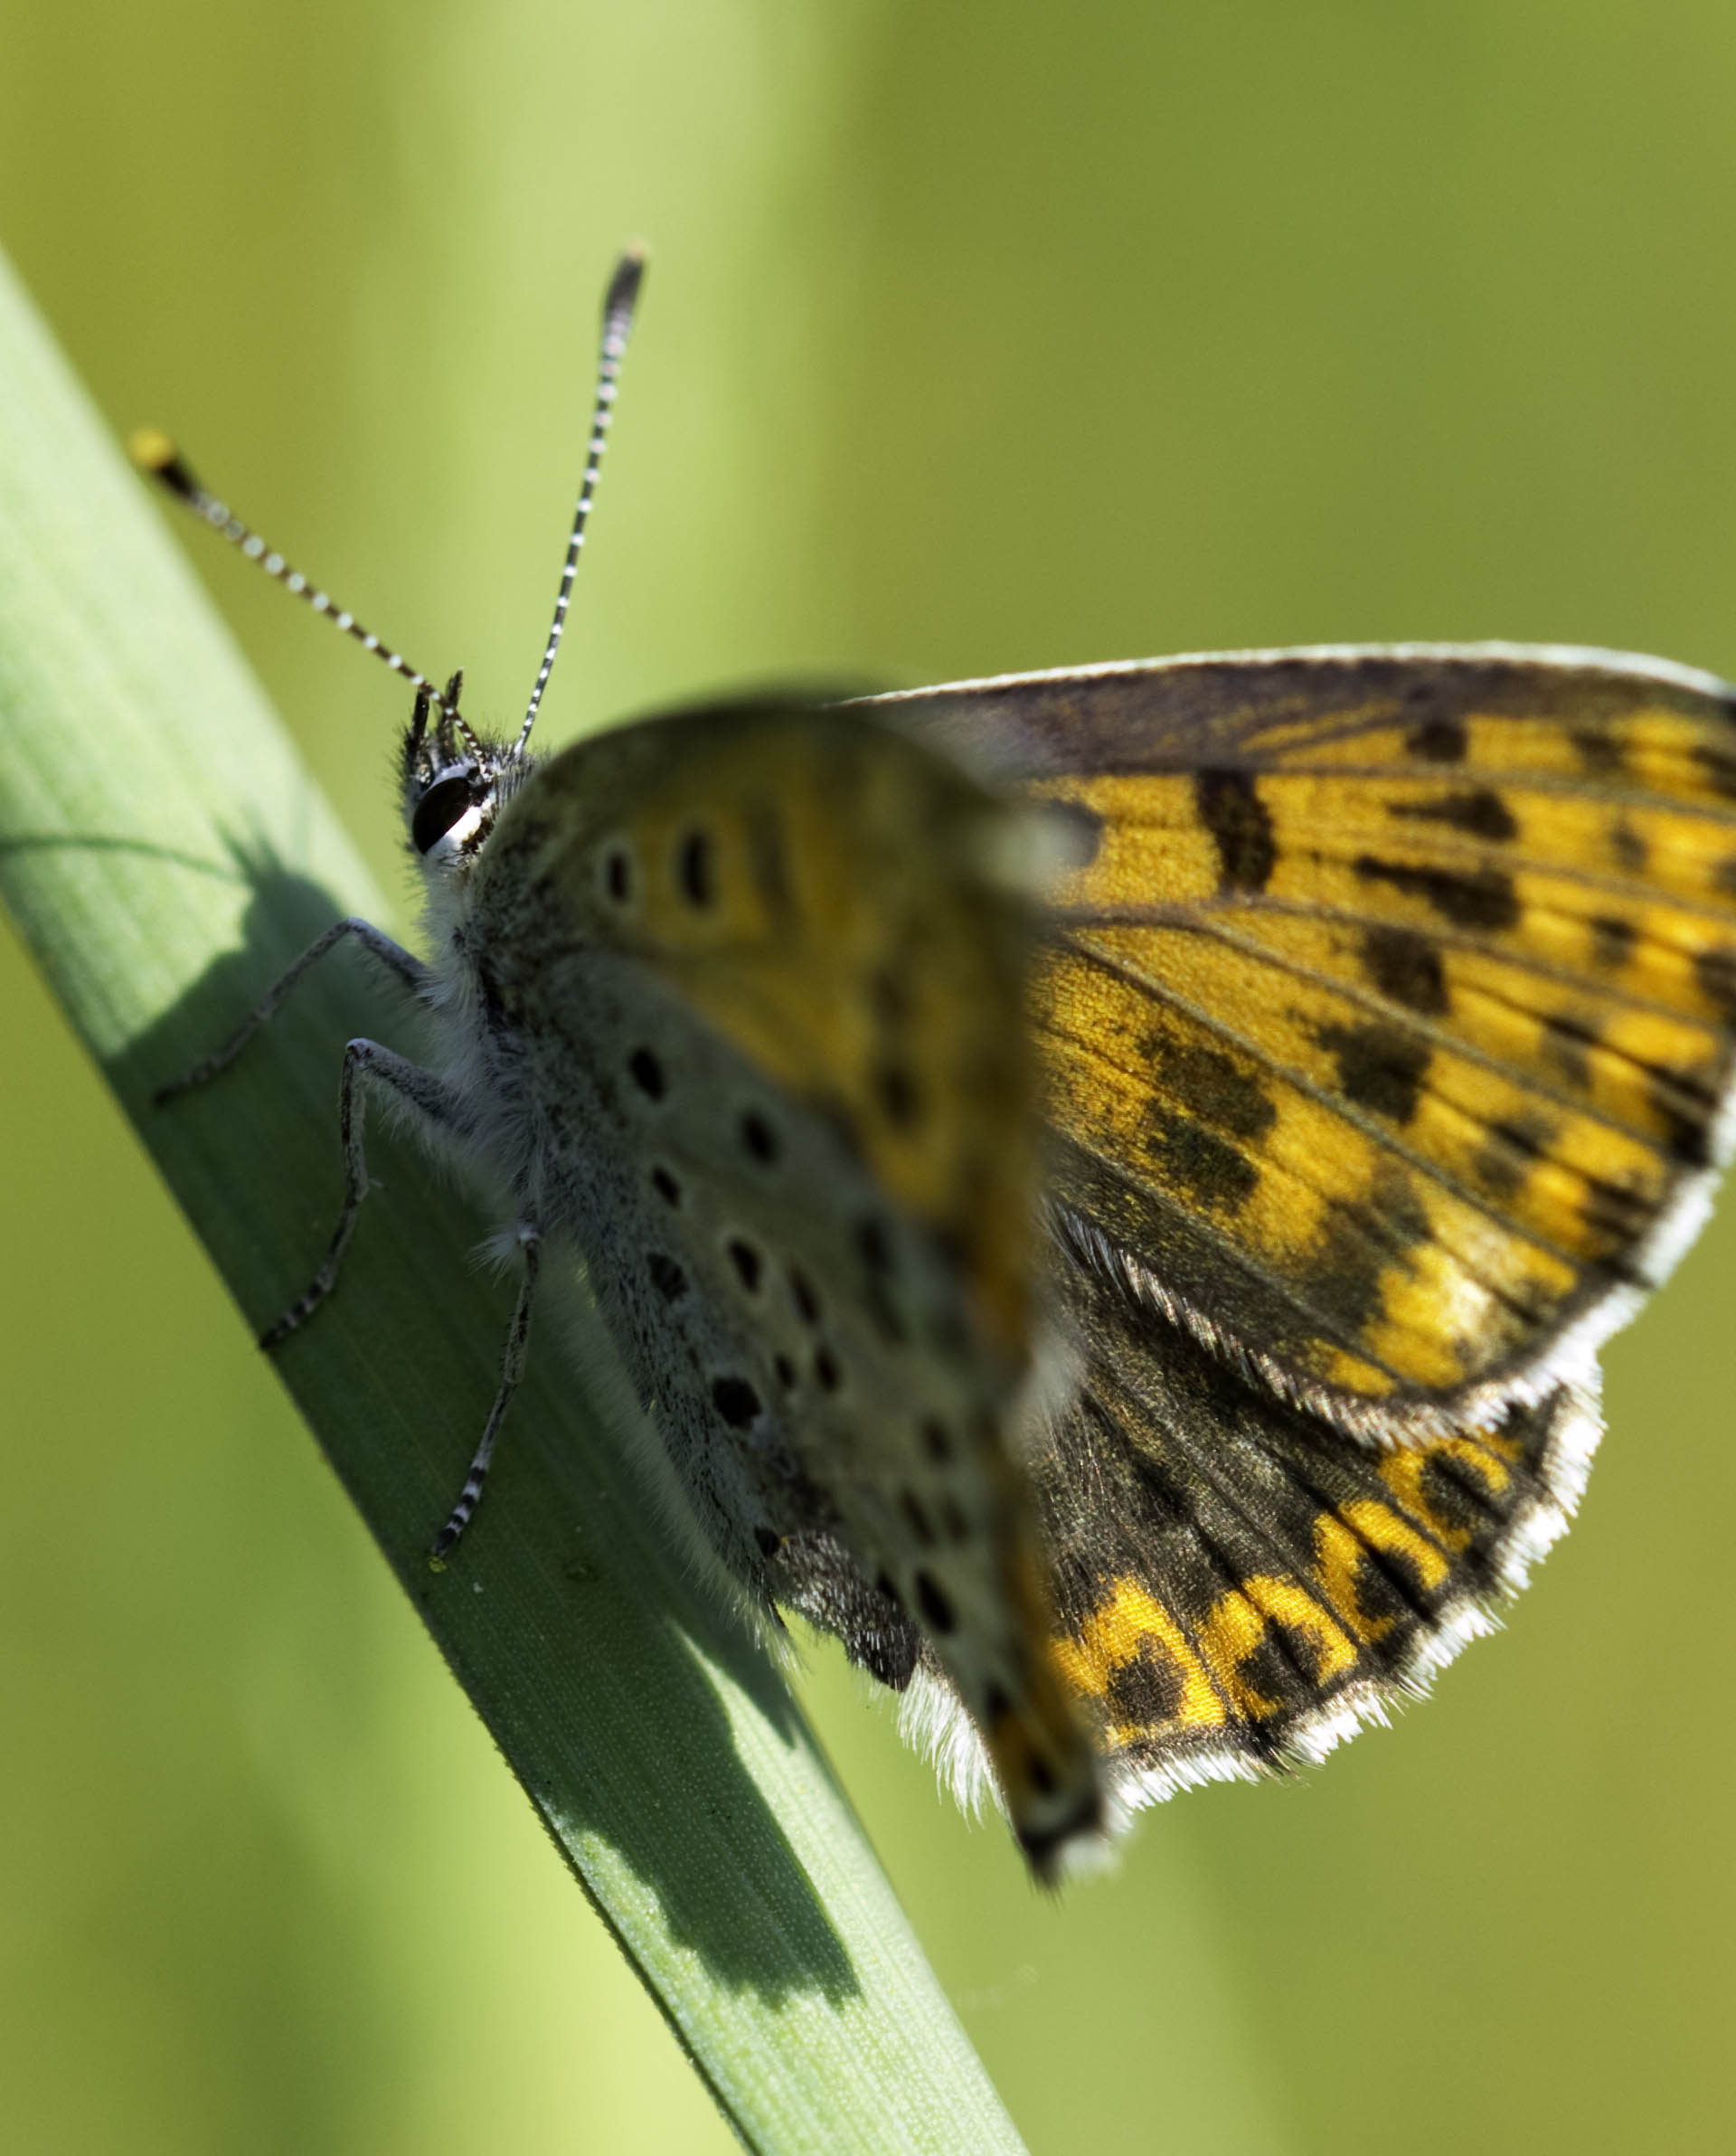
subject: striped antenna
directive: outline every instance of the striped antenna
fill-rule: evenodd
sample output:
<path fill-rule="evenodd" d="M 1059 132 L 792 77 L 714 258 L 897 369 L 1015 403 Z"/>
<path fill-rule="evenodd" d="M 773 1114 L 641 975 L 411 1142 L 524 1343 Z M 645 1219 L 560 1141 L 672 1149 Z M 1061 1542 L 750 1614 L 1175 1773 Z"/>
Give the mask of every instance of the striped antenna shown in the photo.
<path fill-rule="evenodd" d="M 135 431 L 127 445 L 133 462 L 264 572 L 376 657 L 444 714 L 479 755 L 480 744 L 447 695 L 345 610 L 335 608 L 326 593 L 315 586 L 202 485 L 171 439 L 155 428 L 142 428 Z"/>
<path fill-rule="evenodd" d="M 575 510 L 548 640 L 518 740 L 521 751 L 528 742 L 562 637 L 576 571 L 613 414 L 619 372 L 645 272 L 646 258 L 637 246 L 625 252 L 617 266 L 605 296 L 597 387 L 586 465 Z"/>

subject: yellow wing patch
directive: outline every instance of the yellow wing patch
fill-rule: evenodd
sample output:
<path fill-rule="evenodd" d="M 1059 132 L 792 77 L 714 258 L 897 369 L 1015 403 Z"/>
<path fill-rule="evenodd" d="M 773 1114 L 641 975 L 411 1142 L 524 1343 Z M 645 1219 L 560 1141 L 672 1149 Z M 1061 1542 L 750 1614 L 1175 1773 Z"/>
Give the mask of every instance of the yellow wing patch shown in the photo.
<path fill-rule="evenodd" d="M 1029 946 L 1025 915 L 987 872 L 1000 814 L 971 782 L 876 725 L 819 712 L 773 710 L 709 724 L 703 714 L 586 742 L 583 761 L 542 773 L 538 792 L 552 808 L 546 874 L 562 876 L 616 946 L 639 959 L 788 1096 L 825 1114 L 891 1199 L 933 1230 L 961 1260 L 985 1332 L 1013 1366 L 1023 1361 L 1029 1332 L 1033 1160 L 1028 1120 L 1030 1066 L 1018 1018 Z M 629 774 L 609 767 L 630 759 L 645 768 Z"/>
<path fill-rule="evenodd" d="M 1244 724 L 1222 767 L 1047 771 L 1028 782 L 1035 801 L 1065 809 L 1093 843 L 1053 886 L 1055 933 L 1039 965 L 1033 1004 L 1061 1196 L 1214 1326 L 1308 1385 L 1363 1400 L 1443 1398 L 1515 1368 L 1611 1289 L 1650 1278 L 1648 1252 L 1686 1180 L 1706 1166 L 1736 1021 L 1736 733 L 1722 709 L 1625 708 L 1607 681 L 1588 710 L 1539 667 L 1527 711 L 1444 710 L 1401 727 L 1373 702 Z"/>
<path fill-rule="evenodd" d="M 1075 1635 L 1061 1635 L 1052 1642 L 1051 1658 L 1072 1693 L 1108 1707 L 1118 1675 L 1138 1662 L 1149 1666 L 1174 1694 L 1174 1706 L 1159 1726 L 1192 1732 L 1219 1728 L 1228 1720 L 1228 1710 L 1201 1656 L 1196 1653 L 1179 1621 L 1136 1578 L 1122 1576 L 1107 1583 L 1101 1601 L 1085 1615 Z M 1146 1734 L 1146 1725 L 1127 1723 L 1109 1726 L 1109 1742 L 1125 1746 Z"/>
<path fill-rule="evenodd" d="M 1356 1496 L 1316 1514 L 1302 1545 L 1309 1562 L 1294 1572 L 1251 1572 L 1196 1610 L 1164 1599 L 1134 1573 L 1111 1577 L 1051 1646 L 1051 1659 L 1067 1686 L 1099 1715 L 1103 1742 L 1112 1751 L 1155 1754 L 1233 1744 L 1238 1726 L 1266 1726 L 1270 1735 L 1316 1723 L 1339 1695 L 1359 1686 L 1370 1697 L 1392 1690 L 1395 1635 L 1413 1641 L 1467 1592 L 1460 1560 L 1508 1514 L 1519 1491 L 1519 1442 L 1486 1437 L 1450 1439 L 1388 1454 L 1376 1470 L 1387 1494 Z M 1407 1583 L 1408 1601 L 1369 1597 L 1369 1583 L 1397 1571 Z M 1455 1483 L 1459 1493 L 1475 1492 L 1481 1512 L 1442 1498 Z"/>

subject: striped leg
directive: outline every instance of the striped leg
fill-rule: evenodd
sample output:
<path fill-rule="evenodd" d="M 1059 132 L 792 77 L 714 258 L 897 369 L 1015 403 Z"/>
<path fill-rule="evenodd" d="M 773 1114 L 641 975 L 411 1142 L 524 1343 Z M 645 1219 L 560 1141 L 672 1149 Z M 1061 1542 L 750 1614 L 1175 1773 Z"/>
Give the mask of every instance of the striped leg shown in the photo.
<path fill-rule="evenodd" d="M 437 1145 L 440 1135 L 462 1132 L 468 1124 L 458 1098 L 433 1074 L 371 1040 L 356 1037 L 345 1045 L 340 1091 L 340 1133 L 345 1169 L 345 1190 L 341 1215 L 323 1262 L 307 1290 L 260 1338 L 259 1346 L 269 1351 L 306 1323 L 335 1285 L 338 1268 L 369 1187 L 363 1140 L 365 1088 L 372 1087 L 392 1098 Z"/>
<path fill-rule="evenodd" d="M 524 1261 L 524 1279 L 508 1333 L 504 1357 L 501 1382 L 458 1499 L 429 1551 L 432 1561 L 438 1566 L 459 1539 L 474 1514 L 483 1492 L 500 1426 L 524 1368 L 540 1258 L 540 1234 L 530 1224 L 520 1224 L 517 1233 Z"/>
<path fill-rule="evenodd" d="M 420 989 L 430 977 L 428 967 L 366 921 L 352 916 L 336 922 L 308 947 L 272 987 L 235 1033 L 212 1054 L 182 1075 L 159 1087 L 153 1098 L 157 1106 L 206 1082 L 230 1064 L 274 1013 L 313 965 L 343 940 L 353 939 L 413 991 Z"/>

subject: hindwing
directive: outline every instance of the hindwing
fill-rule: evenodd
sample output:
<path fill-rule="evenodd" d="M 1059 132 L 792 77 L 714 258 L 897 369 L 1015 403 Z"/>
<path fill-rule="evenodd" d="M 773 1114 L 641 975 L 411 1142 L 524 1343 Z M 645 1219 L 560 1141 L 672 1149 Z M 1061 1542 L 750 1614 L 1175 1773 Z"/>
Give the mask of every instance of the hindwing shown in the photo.
<path fill-rule="evenodd" d="M 1450 1435 L 1378 1452 L 1228 1368 L 1185 1329 L 1156 1318 L 1119 1280 L 1078 1249 L 1058 1253 L 1057 1291 L 1081 1357 L 1076 1391 L 1035 1446 L 1029 1468 L 1049 1550 L 1059 1631 L 1051 1652 L 1069 1686 L 1096 1720 L 1114 1794 L 1134 1806 L 1202 1779 L 1266 1773 L 1315 1758 L 1396 1698 L 1413 1693 L 1476 1632 L 1568 1523 L 1598 1430 L 1595 1393 L 1567 1381 Z"/>

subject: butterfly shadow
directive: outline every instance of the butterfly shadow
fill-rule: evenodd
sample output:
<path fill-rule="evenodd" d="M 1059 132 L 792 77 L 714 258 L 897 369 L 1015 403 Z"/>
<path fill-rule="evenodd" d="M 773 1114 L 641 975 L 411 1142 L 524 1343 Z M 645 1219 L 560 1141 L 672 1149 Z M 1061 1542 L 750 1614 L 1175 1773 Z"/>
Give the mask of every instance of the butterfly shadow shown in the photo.
<path fill-rule="evenodd" d="M 541 1327 L 478 1518 L 442 1573 L 429 1568 L 428 1545 L 457 1491 L 492 1397 L 515 1288 L 478 1267 L 476 1246 L 497 1225 L 378 1116 L 368 1126 L 371 1195 L 334 1294 L 272 1360 L 380 1547 L 590 1896 L 639 1959 L 646 1893 L 656 1898 L 655 1928 L 699 1958 L 713 1983 L 775 2000 L 816 1991 L 835 2004 L 861 1990 L 854 1963 L 765 1786 L 831 1776 L 780 1677 L 743 1625 L 693 1583 L 609 1427 L 609 1385 L 565 1365 L 554 1325 Z M 233 1065 L 195 1091 L 155 1105 L 156 1092 L 212 1051 L 340 910 L 327 891 L 254 841 L 232 840 L 227 871 L 247 889 L 240 943 L 213 958 L 178 999 L 106 1064 L 106 1073 L 256 1333 L 293 1300 L 326 1249 L 342 1192 L 335 1100 L 343 1043 L 362 1034 L 417 1054 L 418 1016 L 407 993 L 348 948 L 322 961 Z M 207 886 L 221 864 L 165 860 L 184 906 L 191 868 Z M 766 1766 L 750 1768 L 731 1723 L 749 1727 Z"/>

